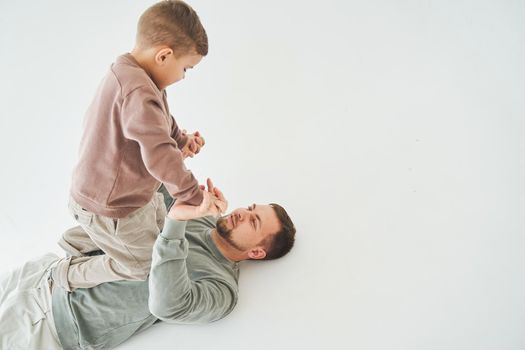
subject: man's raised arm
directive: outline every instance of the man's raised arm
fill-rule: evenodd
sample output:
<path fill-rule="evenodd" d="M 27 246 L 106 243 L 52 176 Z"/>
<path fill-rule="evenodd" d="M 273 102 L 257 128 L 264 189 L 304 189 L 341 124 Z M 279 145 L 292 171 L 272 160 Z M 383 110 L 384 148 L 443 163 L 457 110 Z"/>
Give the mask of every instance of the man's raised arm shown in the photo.
<path fill-rule="evenodd" d="M 185 237 L 186 221 L 191 219 L 209 215 L 216 215 L 220 212 L 226 210 L 226 201 L 219 189 L 213 189 L 213 185 L 208 181 L 208 191 L 204 191 L 204 199 L 200 206 L 182 205 L 175 203 L 168 214 L 163 231 L 159 236 L 153 248 L 152 265 L 149 280 L 149 307 L 152 314 L 163 321 L 175 323 L 205 323 L 219 320 L 225 316 L 233 309 L 237 300 L 236 291 L 225 281 L 219 278 L 209 278 L 193 281 L 189 277 L 186 262 L 188 254 L 188 242 Z M 222 207 L 218 208 L 218 202 Z"/>

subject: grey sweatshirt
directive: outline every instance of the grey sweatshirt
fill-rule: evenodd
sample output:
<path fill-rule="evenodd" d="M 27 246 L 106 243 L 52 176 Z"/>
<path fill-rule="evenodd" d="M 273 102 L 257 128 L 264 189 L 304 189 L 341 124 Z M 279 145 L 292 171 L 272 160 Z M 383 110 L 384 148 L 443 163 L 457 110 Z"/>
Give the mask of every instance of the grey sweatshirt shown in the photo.
<path fill-rule="evenodd" d="M 166 218 L 165 225 L 154 246 L 151 272 L 147 281 L 121 281 L 102 284 L 90 289 L 79 289 L 69 293 L 60 288 L 53 290 L 52 310 L 59 339 L 64 349 L 111 349 L 124 341 L 134 334 L 149 327 L 159 320 L 180 324 L 212 322 L 221 319 L 231 312 L 237 302 L 239 269 L 238 264 L 225 258 L 217 248 L 211 238 L 211 232 L 217 222 L 213 217 L 208 217 L 186 222 L 181 222 Z"/>

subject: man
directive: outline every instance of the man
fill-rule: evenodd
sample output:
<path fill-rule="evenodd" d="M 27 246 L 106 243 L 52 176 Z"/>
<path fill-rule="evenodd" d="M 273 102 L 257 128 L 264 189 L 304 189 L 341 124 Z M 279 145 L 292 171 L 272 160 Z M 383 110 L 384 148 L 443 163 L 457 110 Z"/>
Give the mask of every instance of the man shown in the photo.
<path fill-rule="evenodd" d="M 208 183 L 208 189 L 200 206 L 175 203 L 168 212 L 163 228 L 154 245 L 151 271 L 147 281 L 120 281 L 102 284 L 90 289 L 77 289 L 70 293 L 60 288 L 50 288 L 48 279 L 54 267 L 61 259 L 51 254 L 31 262 L 5 276 L 0 282 L 0 349 L 110 349 L 121 343 L 134 334 L 149 327 L 159 320 L 174 323 L 205 323 L 219 320 L 231 312 L 237 301 L 238 289 L 239 261 L 251 259 L 261 260 L 279 258 L 287 253 L 293 246 L 296 230 L 285 210 L 277 204 L 257 205 L 237 209 L 227 215 L 217 219 L 208 215 L 215 211 L 212 196 L 225 200 L 221 192 Z"/>

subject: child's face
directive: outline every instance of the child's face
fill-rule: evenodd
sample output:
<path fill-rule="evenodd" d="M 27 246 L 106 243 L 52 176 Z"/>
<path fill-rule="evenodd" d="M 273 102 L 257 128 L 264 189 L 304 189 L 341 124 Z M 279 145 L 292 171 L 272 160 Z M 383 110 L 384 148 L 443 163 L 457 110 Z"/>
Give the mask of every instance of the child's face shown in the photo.
<path fill-rule="evenodd" d="M 173 54 L 168 55 L 163 63 L 159 68 L 158 72 L 157 83 L 160 89 L 162 89 L 174 83 L 184 79 L 186 70 L 191 69 L 197 65 L 202 59 L 201 55 L 192 53 L 188 54 L 184 54 L 181 56 L 177 57 Z"/>

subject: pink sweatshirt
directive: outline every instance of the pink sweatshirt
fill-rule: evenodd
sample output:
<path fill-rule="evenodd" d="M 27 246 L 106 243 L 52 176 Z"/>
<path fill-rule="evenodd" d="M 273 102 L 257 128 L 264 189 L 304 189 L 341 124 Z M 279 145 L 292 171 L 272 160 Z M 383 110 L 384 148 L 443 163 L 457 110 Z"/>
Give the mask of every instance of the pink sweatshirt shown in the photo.
<path fill-rule="evenodd" d="M 74 171 L 71 192 L 73 199 L 84 208 L 96 214 L 114 218 L 122 218 L 149 202 L 159 187 L 160 183 L 164 183 L 168 191 L 179 200 L 196 205 L 202 202 L 202 193 L 193 174 L 185 167 L 180 149 L 186 144 L 187 137 L 183 135 L 169 112 L 165 90 L 160 91 L 150 77 L 138 64 L 130 53 L 118 57 L 103 80 L 85 116 L 84 129 L 79 152 L 79 161 Z"/>

